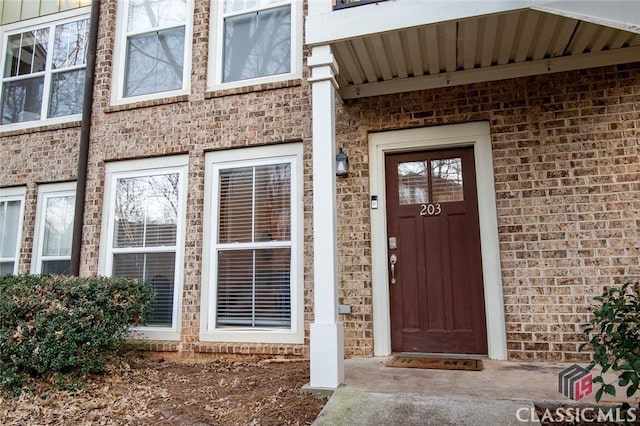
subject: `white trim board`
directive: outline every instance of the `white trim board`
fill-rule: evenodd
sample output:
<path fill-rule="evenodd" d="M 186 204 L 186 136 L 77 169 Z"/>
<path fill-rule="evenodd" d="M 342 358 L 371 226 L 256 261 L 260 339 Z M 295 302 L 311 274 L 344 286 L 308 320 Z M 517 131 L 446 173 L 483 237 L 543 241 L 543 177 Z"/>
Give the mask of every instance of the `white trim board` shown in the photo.
<path fill-rule="evenodd" d="M 344 87 L 339 91 L 343 99 L 352 99 L 439 88 L 525 77 L 563 72 L 621 64 L 637 62 L 640 57 L 640 46 L 629 47 L 596 53 L 584 54 L 493 66 L 482 68 L 440 73 L 432 75 L 384 81 L 373 83 L 364 83 Z"/>
<path fill-rule="evenodd" d="M 385 356 L 391 354 L 391 335 L 387 264 L 387 236 L 385 184 L 385 154 L 390 153 L 416 150 L 470 146 L 474 147 L 477 186 L 486 317 L 488 345 L 488 355 L 490 359 L 505 360 L 507 356 L 501 269 L 497 224 L 497 216 L 490 132 L 488 121 L 461 124 L 373 133 L 369 135 L 370 181 L 371 196 L 378 195 L 378 209 L 371 209 L 372 266 L 374 356 Z"/>

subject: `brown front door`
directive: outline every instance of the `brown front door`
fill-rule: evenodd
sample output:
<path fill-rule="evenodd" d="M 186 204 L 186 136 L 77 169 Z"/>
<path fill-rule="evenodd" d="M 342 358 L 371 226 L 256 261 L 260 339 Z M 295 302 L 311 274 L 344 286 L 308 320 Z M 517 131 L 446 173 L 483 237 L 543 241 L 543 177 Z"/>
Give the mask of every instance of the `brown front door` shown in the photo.
<path fill-rule="evenodd" d="M 487 344 L 478 211 L 473 148 L 454 149 L 395 154 L 388 154 L 385 159 L 386 177 L 387 223 L 392 351 L 400 352 L 487 354 Z"/>

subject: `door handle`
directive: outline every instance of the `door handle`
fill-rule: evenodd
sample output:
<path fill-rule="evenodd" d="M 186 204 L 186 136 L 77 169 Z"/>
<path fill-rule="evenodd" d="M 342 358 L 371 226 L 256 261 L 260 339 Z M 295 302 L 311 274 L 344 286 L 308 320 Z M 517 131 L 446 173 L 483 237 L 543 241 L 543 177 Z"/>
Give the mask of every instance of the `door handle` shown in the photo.
<path fill-rule="evenodd" d="M 391 284 L 395 285 L 396 284 L 395 271 L 395 266 L 397 262 L 397 256 L 394 254 L 392 254 L 390 258 L 391 279 Z"/>

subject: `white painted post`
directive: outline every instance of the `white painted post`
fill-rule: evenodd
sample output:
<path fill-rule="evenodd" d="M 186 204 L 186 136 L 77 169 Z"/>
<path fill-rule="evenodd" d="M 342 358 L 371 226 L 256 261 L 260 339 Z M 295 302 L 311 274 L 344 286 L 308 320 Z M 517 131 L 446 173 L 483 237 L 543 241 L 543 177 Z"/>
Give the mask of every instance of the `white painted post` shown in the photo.
<path fill-rule="evenodd" d="M 336 84 L 334 76 L 337 72 L 330 46 L 312 47 L 312 56 L 307 60 L 312 72 L 310 80 L 312 86 L 313 190 L 314 264 L 314 321 L 310 327 L 310 380 L 309 387 L 313 389 L 335 389 L 344 381 L 344 336 L 342 323 L 338 322 L 337 308 L 338 304 L 337 287 L 336 191 L 335 162 L 335 108 Z"/>

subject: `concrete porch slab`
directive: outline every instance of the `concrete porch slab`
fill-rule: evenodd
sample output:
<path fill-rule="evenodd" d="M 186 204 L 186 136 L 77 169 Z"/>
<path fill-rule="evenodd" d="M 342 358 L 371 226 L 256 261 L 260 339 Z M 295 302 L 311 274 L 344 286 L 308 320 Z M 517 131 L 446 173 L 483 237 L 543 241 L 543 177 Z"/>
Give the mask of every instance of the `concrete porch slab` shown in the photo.
<path fill-rule="evenodd" d="M 558 374 L 574 363 L 523 362 L 483 360 L 484 367 L 482 371 L 436 370 L 385 367 L 387 357 L 345 360 L 345 382 L 333 395 L 313 425 L 387 425 L 391 424 L 414 425 L 508 425 L 539 424 L 534 415 L 534 403 L 561 404 L 573 405 L 577 403 L 558 392 Z M 617 398 L 606 396 L 599 405 L 615 404 L 625 400 L 623 391 L 619 389 Z M 594 394 L 580 400 L 579 404 L 595 404 Z M 607 375 L 607 383 L 615 382 L 615 375 Z"/>
<path fill-rule="evenodd" d="M 486 398 L 502 400 L 523 400 L 539 402 L 564 403 L 576 403 L 558 392 L 558 374 L 575 363 L 497 361 L 483 359 L 484 369 L 480 371 L 442 370 L 428 369 L 391 368 L 385 366 L 388 357 L 350 359 L 345 360 L 345 380 L 342 389 L 387 393 L 407 393 L 432 396 L 451 397 L 459 396 L 464 397 Z M 616 404 L 627 399 L 624 391 L 619 390 L 616 398 L 605 395 L 599 404 Z M 579 401 L 582 404 L 595 404 L 595 393 Z M 616 375 L 607 374 L 606 379 L 608 383 L 615 382 Z M 581 367 L 586 367 L 587 363 L 580 363 Z"/>
<path fill-rule="evenodd" d="M 474 398 L 429 396 L 412 394 L 396 394 L 358 391 L 351 391 L 340 388 L 334 394 L 313 424 L 317 426 L 364 425 L 368 426 L 405 425 L 475 425 L 479 426 L 492 425 L 540 425 L 537 421 L 518 422 L 516 414 L 521 409 L 523 419 L 529 419 L 533 404 L 526 401 L 498 400 Z"/>

